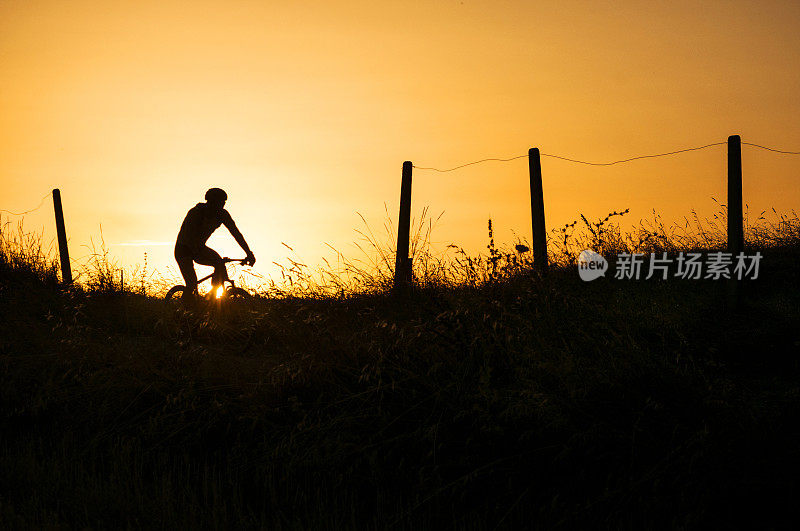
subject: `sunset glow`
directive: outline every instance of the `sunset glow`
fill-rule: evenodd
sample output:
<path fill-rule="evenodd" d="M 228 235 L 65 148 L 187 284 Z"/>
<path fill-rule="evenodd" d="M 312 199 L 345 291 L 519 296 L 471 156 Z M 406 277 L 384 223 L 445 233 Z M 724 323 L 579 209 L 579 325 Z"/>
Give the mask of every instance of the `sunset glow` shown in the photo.
<path fill-rule="evenodd" d="M 0 178 L 3 184 L 0 208 L 18 211 L 33 208 L 51 188 L 61 188 L 71 254 L 79 259 L 100 236 L 127 268 L 148 258 L 148 267 L 178 273 L 171 251 L 183 216 L 213 185 L 227 190 L 227 208 L 258 258 L 255 271 L 275 276 L 274 264 L 289 254 L 282 241 L 296 250 L 292 257 L 314 267 L 333 255 L 326 243 L 350 256 L 358 256 L 359 212 L 380 236 L 387 210 L 396 229 L 402 161 L 442 169 L 489 157 L 510 159 L 538 146 L 545 153 L 597 163 L 725 141 L 729 135 L 779 149 L 800 150 L 800 3 L 785 1 L 640 2 L 602 3 L 585 1 L 319 2 L 76 2 L 0 2 Z M 657 210 L 670 222 L 695 210 L 711 216 L 725 200 L 726 147 L 720 147 L 607 167 L 586 166 L 551 158 L 542 158 L 546 221 L 549 230 L 584 215 L 592 219 L 630 207 L 626 227 Z M 486 246 L 486 220 L 492 217 L 497 242 L 512 244 L 515 236 L 531 239 L 527 161 L 523 158 L 509 162 L 487 162 L 447 173 L 414 171 L 412 215 L 417 217 L 426 205 L 434 217 L 445 211 L 432 236 L 440 250 L 452 242 L 476 253 Z M 798 207 L 800 158 L 744 147 L 744 200 L 752 213 Z M 48 242 L 55 234 L 51 205 L 25 216 L 27 229 L 43 229 Z M 239 248 L 223 227 L 208 242 L 224 256 L 240 256 Z"/>

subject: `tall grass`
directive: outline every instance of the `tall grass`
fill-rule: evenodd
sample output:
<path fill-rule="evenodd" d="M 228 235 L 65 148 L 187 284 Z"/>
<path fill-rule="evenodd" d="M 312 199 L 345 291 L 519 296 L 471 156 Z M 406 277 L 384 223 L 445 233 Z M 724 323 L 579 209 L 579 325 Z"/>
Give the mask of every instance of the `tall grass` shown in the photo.
<path fill-rule="evenodd" d="M 592 222 L 581 214 L 578 220 L 552 230 L 548 238 L 548 261 L 555 269 L 575 267 L 579 253 L 586 248 L 612 258 L 620 253 L 667 253 L 673 255 L 679 252 L 724 250 L 727 245 L 727 228 L 726 209 L 723 203 L 716 214 L 704 219 L 694 211 L 680 222 L 667 224 L 657 212 L 626 229 L 622 221 L 629 209 L 610 213 L 604 218 Z M 355 243 L 361 256 L 349 257 L 332 247 L 336 255 L 336 263 L 325 260 L 325 265 L 313 270 L 297 259 L 287 258 L 285 264 L 276 263 L 281 269 L 281 282 L 271 281 L 268 286 L 254 284 L 255 290 L 272 297 L 305 297 L 310 298 L 343 297 L 387 292 L 393 285 L 396 231 L 387 210 L 382 233 L 376 233 L 362 216 L 363 228 L 356 230 L 361 239 Z M 441 215 L 433 219 L 425 207 L 419 218 L 412 221 L 410 248 L 414 284 L 421 289 L 476 287 L 533 271 L 533 257 L 530 242 L 524 238 L 498 246 L 495 242 L 491 219 L 488 220 L 488 242 L 485 253 L 471 254 L 455 243 L 436 250 L 430 237 Z M 763 211 L 753 220 L 747 206 L 744 213 L 745 251 L 795 249 L 800 241 L 800 220 L 794 209 L 789 214 L 772 211 L 772 216 Z"/>
<path fill-rule="evenodd" d="M 296 259 L 286 265 L 289 284 L 227 314 L 170 309 L 154 298 L 116 290 L 101 239 L 99 278 L 91 279 L 91 261 L 77 289 L 55 290 L 57 269 L 44 248 L 14 250 L 32 241 L 3 232 L 0 288 L 0 527 L 123 527 L 315 529 L 368 528 L 430 529 L 722 527 L 728 525 L 776 528 L 792 515 L 797 487 L 798 360 L 800 307 L 797 267 L 760 279 L 748 302 L 746 318 L 721 312 L 718 285 L 712 282 L 632 283 L 581 283 L 570 264 L 580 249 L 683 249 L 721 245 L 724 221 L 703 220 L 706 234 L 680 240 L 680 229 L 652 220 L 628 232 L 620 227 L 625 212 L 551 233 L 552 275 L 542 278 L 530 274 L 531 256 L 525 240 L 499 247 L 490 233 L 486 254 L 471 256 L 460 248 L 450 248 L 452 260 L 425 246 L 436 220 L 415 221 L 414 275 L 420 289 L 390 296 L 393 245 L 363 228 L 365 258 L 337 264 L 359 282 L 334 284 Z M 798 221 L 795 215 L 748 225 L 748 246 L 798 253 Z"/>
<path fill-rule="evenodd" d="M 590 249 L 603 255 L 613 256 L 619 253 L 658 253 L 665 252 L 669 254 L 692 251 L 721 251 L 727 247 L 727 210 L 723 203 L 713 217 L 702 219 L 694 210 L 682 221 L 667 225 L 654 209 L 651 218 L 641 220 L 628 231 L 623 230 L 619 219 L 630 211 L 612 212 L 602 219 L 590 222 L 584 215 L 580 216 L 580 225 L 577 220 L 553 231 L 553 238 L 549 241 L 556 244 L 549 257 L 552 263 L 563 265 L 575 265 L 581 249 Z M 753 220 L 747 206 L 744 212 L 745 251 L 790 248 L 796 248 L 800 242 L 800 220 L 796 211 L 788 213 L 779 213 L 773 209 L 770 218 L 764 210 Z"/>
<path fill-rule="evenodd" d="M 59 264 L 53 257 L 52 246 L 44 246 L 41 233 L 27 232 L 21 220 L 14 229 L 10 221 L 4 220 L 0 216 L 0 271 L 4 274 L 8 274 L 12 271 L 18 275 L 27 277 L 49 285 L 57 283 L 58 277 Z"/>
<path fill-rule="evenodd" d="M 274 263 L 280 274 L 280 278 L 265 277 L 250 270 L 239 270 L 236 279 L 239 285 L 262 297 L 274 299 L 302 298 L 319 300 L 386 293 L 392 288 L 394 276 L 396 230 L 387 209 L 381 233 L 376 233 L 362 215 L 362 228 L 356 229 L 359 239 L 353 243 L 358 251 L 354 256 L 327 245 L 335 254 L 335 260 L 323 259 L 324 264 L 313 269 L 296 256 L 292 247 L 283 243 L 290 255 Z M 666 224 L 657 212 L 626 229 L 622 221 L 630 210 L 614 211 L 592 222 L 581 214 L 577 220 L 551 230 L 548 236 L 548 263 L 556 269 L 575 267 L 581 250 L 590 249 L 612 260 L 619 253 L 667 253 L 673 255 L 679 252 L 724 250 L 727 245 L 727 222 L 725 205 L 720 203 L 718 212 L 703 220 L 694 210 L 680 222 Z M 421 289 L 476 287 L 534 271 L 530 241 L 523 237 L 499 246 L 495 244 L 491 218 L 488 221 L 488 243 L 485 253 L 471 254 L 454 243 L 442 249 L 434 248 L 431 236 L 442 214 L 432 219 L 426 206 L 412 223 L 410 246 L 414 284 Z M 172 285 L 183 282 L 176 273 L 149 269 L 146 252 L 143 263 L 127 268 L 120 265 L 105 243 L 101 227 L 97 242 L 92 238 L 86 248 L 88 252 L 73 262 L 74 275 L 79 286 L 91 292 L 125 292 L 154 296 L 163 295 Z M 60 266 L 53 245 L 44 246 L 41 234 L 25 232 L 21 221 L 15 229 L 7 220 L 0 225 L 0 242 L 7 267 L 29 268 L 34 277 L 55 279 Z M 745 251 L 794 249 L 800 242 L 800 220 L 795 210 L 785 213 L 761 211 L 754 219 L 747 206 L 744 212 Z"/>

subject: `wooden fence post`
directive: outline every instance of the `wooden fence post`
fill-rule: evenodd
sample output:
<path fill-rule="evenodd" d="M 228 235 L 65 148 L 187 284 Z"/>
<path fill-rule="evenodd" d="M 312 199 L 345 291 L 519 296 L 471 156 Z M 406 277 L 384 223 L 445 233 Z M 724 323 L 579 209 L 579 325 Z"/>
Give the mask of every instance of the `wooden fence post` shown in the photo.
<path fill-rule="evenodd" d="M 545 224 L 542 177 L 540 158 L 540 153 L 538 148 L 531 148 L 528 153 L 529 161 L 532 223 L 532 239 L 534 262 L 534 266 L 535 270 L 542 274 L 546 273 L 548 268 L 547 248 Z"/>
<path fill-rule="evenodd" d="M 59 245 L 61 269 L 62 273 L 62 282 L 69 285 L 73 282 L 69 258 L 67 242 L 60 190 L 55 188 L 52 192 L 53 196 L 56 226 Z"/>
<path fill-rule="evenodd" d="M 401 195 L 400 200 L 398 229 L 397 248 L 394 281 L 394 285 L 395 289 L 411 284 L 411 260 L 409 256 L 409 244 L 411 201 L 412 171 L 413 165 L 411 161 L 404 161 L 402 168 Z"/>
<path fill-rule="evenodd" d="M 742 182 L 741 139 L 739 135 L 728 136 L 728 167 L 727 230 L 728 234 L 727 251 L 732 254 L 733 263 L 737 263 L 737 256 L 743 251 L 744 237 L 743 229 Z M 739 306 L 739 282 L 732 276 L 728 283 L 728 308 L 732 310 Z"/>
<path fill-rule="evenodd" d="M 727 204 L 728 238 L 728 252 L 733 253 L 735 259 L 736 255 L 743 251 L 743 238 L 742 179 L 741 140 L 740 135 L 733 135 L 728 138 L 728 191 Z"/>

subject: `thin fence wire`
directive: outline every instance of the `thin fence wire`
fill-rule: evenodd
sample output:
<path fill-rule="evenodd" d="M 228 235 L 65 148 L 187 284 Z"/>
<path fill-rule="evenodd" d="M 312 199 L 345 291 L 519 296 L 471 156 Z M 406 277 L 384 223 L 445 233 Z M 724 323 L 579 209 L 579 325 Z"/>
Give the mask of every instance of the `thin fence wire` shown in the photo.
<path fill-rule="evenodd" d="M 642 155 L 620 160 L 609 162 L 595 162 L 585 161 L 569 157 L 545 153 L 539 154 L 542 156 L 579 164 L 594 166 L 610 166 L 629 162 L 642 159 L 662 157 L 693 151 L 702 150 L 708 148 L 727 144 L 727 142 L 717 142 L 706 145 L 667 152 L 647 155 Z M 433 171 L 442 173 L 451 172 L 466 167 L 490 161 L 503 162 L 508 162 L 528 157 L 528 153 L 508 158 L 487 158 L 474 161 L 447 169 L 441 169 L 433 167 L 425 167 L 413 165 L 414 169 Z M 782 150 L 748 142 L 742 142 L 742 145 L 746 145 L 781 154 L 796 155 L 800 155 L 800 151 L 794 151 Z M 45 200 L 52 192 L 48 192 L 42 198 L 38 206 L 32 209 L 21 212 L 15 212 L 0 208 L 0 212 L 4 212 L 12 215 L 19 216 L 31 213 L 40 209 L 44 204 Z"/>
<path fill-rule="evenodd" d="M 742 142 L 743 145 L 747 145 L 774 152 L 784 154 L 796 155 L 800 155 L 800 151 L 786 151 L 768 147 L 752 143 L 746 142 Z"/>
<path fill-rule="evenodd" d="M 19 216 L 31 213 L 38 210 L 43 206 L 46 199 L 52 192 L 48 192 L 42 197 L 40 202 L 38 206 L 32 209 L 23 212 L 19 212 L 19 213 L 4 209 L 0 209 L 0 212 L 4 212 L 8 213 L 12 215 Z"/>
<path fill-rule="evenodd" d="M 529 156 L 526 154 L 510 158 L 502 159 L 504 158 L 489 158 L 476 161 L 465 164 L 448 169 L 443 169 L 445 170 L 429 167 L 419 167 L 415 165 L 413 167 L 420 170 L 430 170 L 443 173 L 453 171 L 464 167 L 481 163 L 489 161 L 496 161 L 503 162 L 512 161 Z"/>
<path fill-rule="evenodd" d="M 610 162 L 590 162 L 573 159 L 556 155 L 542 153 L 541 155 L 544 156 L 581 164 L 595 166 L 610 166 L 641 159 L 661 157 L 692 151 L 700 150 L 715 146 L 726 144 L 728 142 L 719 142 L 701 146 L 662 153 L 649 155 L 643 155 L 621 160 Z"/>
<path fill-rule="evenodd" d="M 609 162 L 595 162 L 585 161 L 569 157 L 544 153 L 539 154 L 543 157 L 548 157 L 579 164 L 594 166 L 610 166 L 630 162 L 636 160 L 674 155 L 681 153 L 702 150 L 707 148 L 728 144 L 724 141 L 695 147 L 688 148 L 656 154 L 642 155 L 620 160 Z M 414 168 L 420 170 L 430 170 L 443 173 L 460 169 L 465 167 L 490 161 L 506 162 L 528 157 L 528 153 L 514 157 L 506 158 L 487 158 L 471 162 L 447 169 L 440 169 L 432 167 L 424 167 L 413 165 Z M 746 142 L 742 142 L 742 144 L 751 146 L 782 154 L 796 155 L 800 155 L 800 151 L 788 151 L 775 149 L 752 143 Z"/>

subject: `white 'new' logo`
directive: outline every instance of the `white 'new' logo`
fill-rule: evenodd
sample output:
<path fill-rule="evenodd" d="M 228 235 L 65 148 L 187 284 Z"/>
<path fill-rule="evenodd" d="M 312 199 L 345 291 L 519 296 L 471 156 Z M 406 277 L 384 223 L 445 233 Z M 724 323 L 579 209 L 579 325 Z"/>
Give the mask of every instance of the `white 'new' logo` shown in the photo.
<path fill-rule="evenodd" d="M 578 258 L 578 270 L 581 279 L 585 281 L 592 281 L 604 275 L 608 268 L 608 264 L 604 257 L 593 251 L 588 249 L 581 252 Z"/>

